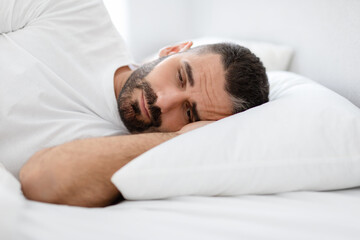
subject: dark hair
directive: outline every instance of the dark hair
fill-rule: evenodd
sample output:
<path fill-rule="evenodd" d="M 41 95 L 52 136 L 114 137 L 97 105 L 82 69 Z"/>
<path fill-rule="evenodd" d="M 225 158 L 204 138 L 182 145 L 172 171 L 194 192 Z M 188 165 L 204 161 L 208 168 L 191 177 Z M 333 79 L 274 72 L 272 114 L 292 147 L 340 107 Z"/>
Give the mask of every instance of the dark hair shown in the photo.
<path fill-rule="evenodd" d="M 268 94 L 269 96 L 269 84 L 265 68 L 259 58 L 252 53 L 249 49 L 233 43 L 218 43 L 214 44 L 203 45 L 196 47 L 191 50 L 200 53 L 198 54 L 211 53 L 220 54 L 225 72 L 225 81 L 226 79 L 225 90 L 228 92 L 233 103 L 233 112 L 234 114 L 262 104 L 269 101 Z"/>

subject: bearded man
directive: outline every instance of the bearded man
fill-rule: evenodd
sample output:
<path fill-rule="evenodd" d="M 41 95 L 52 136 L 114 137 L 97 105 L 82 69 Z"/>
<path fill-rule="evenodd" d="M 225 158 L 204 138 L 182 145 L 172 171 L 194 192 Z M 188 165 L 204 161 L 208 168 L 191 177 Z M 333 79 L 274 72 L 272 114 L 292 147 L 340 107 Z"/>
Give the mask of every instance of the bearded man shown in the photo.
<path fill-rule="evenodd" d="M 135 68 L 123 41 L 113 26 L 102 2 L 97 0 L 59 0 L 9 0 L 0 2 L 0 64 L 1 68 L 0 109 L 1 123 L 0 142 L 1 162 L 16 176 L 20 178 L 23 192 L 29 199 L 53 203 L 86 206 L 107 206 L 122 196 L 110 180 L 112 174 L 137 156 L 157 145 L 190 130 L 259 105 L 268 101 L 269 87 L 265 70 L 260 60 L 246 48 L 230 43 L 221 43 L 191 48 L 191 41 L 164 48 L 160 52 L 158 59 Z"/>

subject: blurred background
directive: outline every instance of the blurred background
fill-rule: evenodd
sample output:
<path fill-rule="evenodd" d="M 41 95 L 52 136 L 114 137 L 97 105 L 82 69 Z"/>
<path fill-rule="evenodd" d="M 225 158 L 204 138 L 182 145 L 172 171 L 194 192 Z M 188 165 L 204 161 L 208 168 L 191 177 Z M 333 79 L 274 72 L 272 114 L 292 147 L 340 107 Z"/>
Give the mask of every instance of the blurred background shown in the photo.
<path fill-rule="evenodd" d="M 103 0 L 108 9 L 113 21 L 127 43 L 136 60 L 140 60 L 147 56 L 154 51 L 172 43 L 206 36 L 211 37 L 218 37 L 248 40 L 268 41 L 274 43 L 291 43 L 286 35 L 279 37 L 274 36 L 274 32 L 279 31 L 286 33 L 287 28 L 292 28 L 291 22 L 285 22 L 288 17 L 300 19 L 305 17 L 301 9 L 295 7 L 290 11 L 282 11 L 282 9 L 286 9 L 292 0 L 185 0 Z M 308 36 L 302 34 L 305 29 L 301 29 L 301 26 L 296 26 L 301 37 L 306 38 L 312 38 Z M 311 5 L 313 1 L 309 1 L 303 4 L 302 8 L 311 10 Z M 308 22 L 315 14 L 313 14 L 306 17 Z"/>

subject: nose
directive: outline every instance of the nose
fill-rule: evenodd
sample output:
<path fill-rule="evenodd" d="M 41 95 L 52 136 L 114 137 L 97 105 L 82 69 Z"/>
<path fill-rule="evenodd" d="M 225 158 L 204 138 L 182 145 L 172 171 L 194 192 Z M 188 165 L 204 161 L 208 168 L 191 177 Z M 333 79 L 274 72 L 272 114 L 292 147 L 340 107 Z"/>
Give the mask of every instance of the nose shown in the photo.
<path fill-rule="evenodd" d="M 169 112 L 182 106 L 186 98 L 185 94 L 183 91 L 169 90 L 169 89 L 166 91 L 162 91 L 157 93 L 157 100 L 155 104 L 156 106 L 160 107 L 162 115 L 163 114 Z"/>

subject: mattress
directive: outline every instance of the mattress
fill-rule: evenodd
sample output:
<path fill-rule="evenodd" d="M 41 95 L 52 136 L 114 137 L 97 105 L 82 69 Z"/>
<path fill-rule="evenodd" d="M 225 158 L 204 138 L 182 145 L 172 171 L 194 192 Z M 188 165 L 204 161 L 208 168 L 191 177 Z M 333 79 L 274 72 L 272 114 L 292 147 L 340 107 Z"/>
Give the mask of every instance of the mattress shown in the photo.
<path fill-rule="evenodd" d="M 295 192 L 272 195 L 248 195 L 233 197 L 210 197 L 188 196 L 172 198 L 162 200 L 140 201 L 124 201 L 115 205 L 104 208 L 87 208 L 55 205 L 25 200 L 21 194 L 9 191 L 2 185 L 0 191 L 0 209 L 2 213 L 0 224 L 0 239 L 35 239 L 39 240 L 82 239 L 174 239 L 272 239 L 276 240 L 287 239 L 337 239 L 341 240 L 360 239 L 360 188 L 325 192 Z"/>

